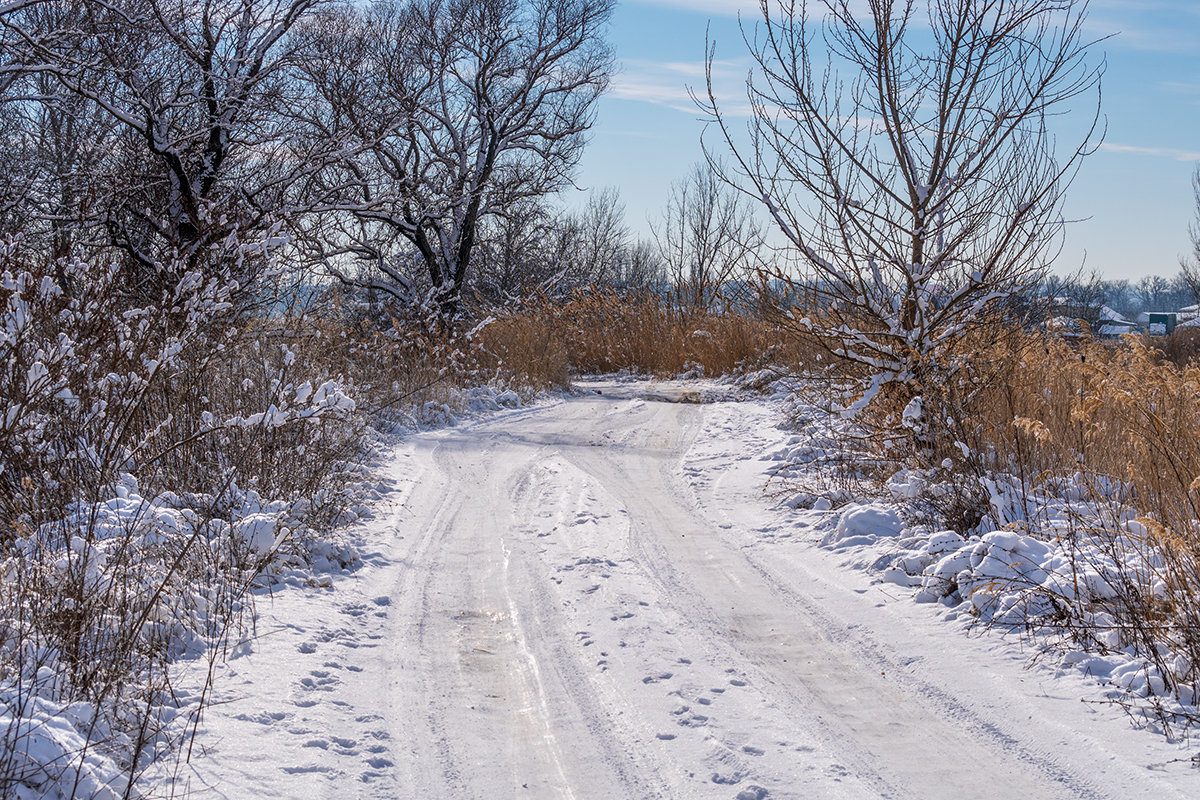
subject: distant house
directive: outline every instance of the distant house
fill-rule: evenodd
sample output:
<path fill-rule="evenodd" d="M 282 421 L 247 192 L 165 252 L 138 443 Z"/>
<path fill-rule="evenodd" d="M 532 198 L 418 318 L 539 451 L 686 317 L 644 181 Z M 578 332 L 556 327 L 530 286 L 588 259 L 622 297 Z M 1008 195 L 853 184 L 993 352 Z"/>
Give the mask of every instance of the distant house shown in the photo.
<path fill-rule="evenodd" d="M 1181 325 L 1186 322 L 1200 319 L 1200 304 L 1182 307 L 1177 313 L 1178 320 Z"/>
<path fill-rule="evenodd" d="M 1179 320 L 1178 312 L 1149 311 L 1138 314 L 1137 323 L 1152 336 L 1168 335 L 1175 329 Z"/>
<path fill-rule="evenodd" d="M 1125 318 L 1119 313 L 1107 306 L 1101 306 L 1098 324 L 1095 330 L 1096 336 L 1107 339 L 1115 339 L 1123 335 L 1137 332 L 1138 324 Z"/>

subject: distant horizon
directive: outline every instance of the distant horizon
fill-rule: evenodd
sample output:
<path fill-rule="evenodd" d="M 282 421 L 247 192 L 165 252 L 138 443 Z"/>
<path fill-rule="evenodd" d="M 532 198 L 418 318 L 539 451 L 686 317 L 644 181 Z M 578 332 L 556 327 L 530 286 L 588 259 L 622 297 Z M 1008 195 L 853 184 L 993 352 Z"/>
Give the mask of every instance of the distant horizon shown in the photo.
<path fill-rule="evenodd" d="M 1065 210 L 1070 220 L 1064 248 L 1051 270 L 1057 274 L 1095 271 L 1108 280 L 1134 280 L 1154 274 L 1169 278 L 1179 272 L 1179 259 L 1192 249 L 1187 228 L 1196 213 L 1190 178 L 1200 158 L 1200 132 L 1200 40 L 1191 35 L 1200 30 L 1200 5 L 1182 0 L 1092 0 L 1086 29 L 1098 40 L 1095 57 L 1106 59 L 1101 111 L 1108 132 L 1098 151 L 1085 160 L 1067 195 Z M 660 214 L 670 189 L 701 157 L 701 115 L 688 96 L 687 87 L 703 89 L 706 34 L 717 43 L 716 77 L 721 98 L 733 108 L 744 96 L 743 80 L 750 63 L 738 26 L 738 11 L 749 27 L 759 18 L 758 3 L 735 0 L 626 0 L 617 6 L 609 32 L 620 64 L 609 93 L 599 101 L 598 119 L 576 180 L 582 190 L 616 187 L 626 208 L 626 223 L 635 235 L 649 236 L 650 220 Z M 572 207 L 583 204 L 582 193 L 567 192 L 563 202 Z"/>

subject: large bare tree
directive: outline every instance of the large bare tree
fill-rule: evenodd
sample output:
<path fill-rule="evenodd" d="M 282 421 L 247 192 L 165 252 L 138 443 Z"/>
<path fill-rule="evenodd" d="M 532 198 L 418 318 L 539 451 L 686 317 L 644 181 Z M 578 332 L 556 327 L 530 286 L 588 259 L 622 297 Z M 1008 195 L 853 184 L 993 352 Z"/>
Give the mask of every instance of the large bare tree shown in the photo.
<path fill-rule="evenodd" d="M 320 41 L 305 67 L 315 95 L 310 109 L 323 126 L 363 145 L 361 154 L 325 172 L 316 191 L 327 198 L 324 208 L 336 213 L 324 221 L 337 229 L 315 236 L 336 275 L 353 280 L 351 273 L 337 266 L 338 253 L 351 253 L 378 266 L 398 294 L 423 295 L 407 267 L 415 259 L 424 271 L 427 292 L 443 322 L 454 318 L 474 257 L 482 220 L 526 199 L 547 196 L 569 185 L 594 116 L 595 101 L 607 87 L 613 56 L 603 36 L 615 0 L 385 0 L 366 9 L 348 7 L 323 19 L 309 34 Z"/>
<path fill-rule="evenodd" d="M 77 125 L 102 117 L 105 157 L 86 164 L 89 184 L 81 189 L 60 176 L 59 183 L 76 198 L 86 195 L 90 209 L 108 231 L 110 241 L 129 258 L 129 291 L 155 297 L 179 279 L 172 270 L 217 269 L 248 291 L 261 260 L 247 259 L 246 242 L 261 240 L 288 204 L 291 187 L 321 160 L 295 146 L 301 139 L 281 112 L 294 88 L 287 69 L 295 57 L 290 32 L 320 0 L 81 0 L 68 4 L 30 0 L 0 16 L 15 61 L 42 84 L 43 134 L 46 120 Z M 320 139 L 321 148 L 337 146 Z"/>
<path fill-rule="evenodd" d="M 710 81 L 705 106 L 734 161 L 723 175 L 765 206 L 802 273 L 773 276 L 802 283 L 816 309 L 792 316 L 793 328 L 866 377 L 846 414 L 866 405 L 886 387 L 898 387 L 900 397 L 932 399 L 955 381 L 956 370 L 970 359 L 950 356 L 970 327 L 1036 282 L 1061 247 L 1063 194 L 1081 161 L 1098 143 L 1098 87 L 1104 63 L 1090 58 L 1084 26 L 1087 0 L 822 0 L 825 18 L 814 23 L 799 0 L 761 0 L 762 21 L 744 32 L 755 65 L 747 87 L 751 116 L 745 127 L 724 112 Z M 1064 117 L 1076 100 L 1084 106 L 1082 120 Z"/>

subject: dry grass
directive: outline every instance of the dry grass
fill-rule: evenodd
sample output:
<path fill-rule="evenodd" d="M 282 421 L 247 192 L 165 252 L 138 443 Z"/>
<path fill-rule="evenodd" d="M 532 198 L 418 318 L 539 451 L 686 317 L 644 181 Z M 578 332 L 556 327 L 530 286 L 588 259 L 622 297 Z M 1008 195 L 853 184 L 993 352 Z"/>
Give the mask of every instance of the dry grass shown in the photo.
<path fill-rule="evenodd" d="M 607 291 L 583 291 L 561 301 L 540 297 L 530 299 L 518 309 L 501 314 L 481 332 L 482 347 L 496 359 L 496 365 L 512 376 L 540 385 L 564 385 L 571 371 L 584 374 L 628 371 L 665 377 L 688 372 L 712 376 L 753 368 L 768 360 L 795 364 L 802 360 L 795 354 L 781 349 L 781 336 L 772 325 L 742 314 L 679 314 L 665 307 L 661 299 L 650 294 L 623 296 Z"/>
<path fill-rule="evenodd" d="M 1162 352 L 1165 358 L 1178 366 L 1184 366 L 1200 358 L 1200 328 L 1190 326 L 1177 328 L 1168 336 L 1154 340 L 1156 345 Z"/>
<path fill-rule="evenodd" d="M 1015 474 L 1026 487 L 1026 509 L 1017 526 L 1050 530 L 1033 519 L 1039 511 L 1029 499 L 1035 492 L 1075 491 L 1080 517 L 1058 528 L 1062 543 L 1079 561 L 1071 566 L 1076 573 L 1103 571 L 1114 592 L 1087 613 L 1102 612 L 1110 617 L 1117 635 L 1103 640 L 1133 649 L 1156 665 L 1168 687 L 1191 700 L 1200 671 L 1200 436 L 1200 366 L 1193 360 L 1178 366 L 1137 336 L 1116 343 L 1086 341 L 1070 345 L 1056 338 L 1027 334 L 996 347 L 989 355 L 1001 368 L 989 389 L 976 395 L 971 406 L 971 424 L 964 430 L 987 472 Z M 1072 633 L 1086 644 L 1095 644 L 1097 633 L 1084 626 Z M 1092 550 L 1077 547 L 1076 537 L 1086 537 Z M 1118 573 L 1098 563 L 1127 565 Z"/>

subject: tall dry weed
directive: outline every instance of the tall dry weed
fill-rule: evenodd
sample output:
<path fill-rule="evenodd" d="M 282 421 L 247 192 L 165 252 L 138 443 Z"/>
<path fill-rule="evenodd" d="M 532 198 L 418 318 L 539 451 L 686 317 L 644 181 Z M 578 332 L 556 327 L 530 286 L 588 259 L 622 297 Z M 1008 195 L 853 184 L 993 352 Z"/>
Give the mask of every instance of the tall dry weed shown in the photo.
<path fill-rule="evenodd" d="M 756 365 L 766 358 L 787 359 L 789 354 L 780 352 L 779 337 L 773 326 L 751 316 L 739 314 L 677 313 L 659 297 L 650 293 L 623 295 L 612 291 L 592 290 L 577 292 L 565 299 L 534 297 L 515 310 L 500 314 L 481 333 L 483 347 L 508 371 L 544 385 L 564 384 L 569 370 L 581 374 L 609 373 L 623 370 L 659 376 L 673 376 L 689 371 L 693 374 L 721 375 Z"/>
<path fill-rule="evenodd" d="M 1077 576 L 1102 574 L 1107 587 L 1076 620 L 1065 622 L 1079 641 L 1130 648 L 1153 663 L 1168 688 L 1189 704 L 1200 700 L 1196 688 L 1200 659 L 1200 366 L 1189 360 L 1180 367 L 1135 335 L 1115 344 L 1087 340 L 1071 344 L 1056 338 L 1027 333 L 1004 379 L 979 396 L 973 408 L 978 445 L 986 451 L 989 470 L 1017 475 L 1026 507 L 1010 521 L 1027 530 L 1054 530 L 1073 559 L 1072 569 Z M 1075 509 L 1073 518 L 1038 526 L 1035 493 L 1066 494 Z M 1109 629 L 1100 632 L 1079 620 L 1094 620 L 1099 613 Z M 1011 351 L 996 354 L 997 359 L 1014 355 Z"/>

